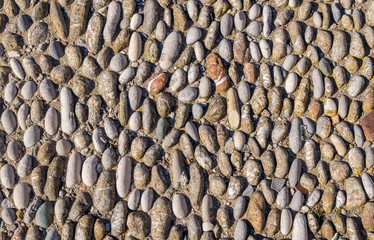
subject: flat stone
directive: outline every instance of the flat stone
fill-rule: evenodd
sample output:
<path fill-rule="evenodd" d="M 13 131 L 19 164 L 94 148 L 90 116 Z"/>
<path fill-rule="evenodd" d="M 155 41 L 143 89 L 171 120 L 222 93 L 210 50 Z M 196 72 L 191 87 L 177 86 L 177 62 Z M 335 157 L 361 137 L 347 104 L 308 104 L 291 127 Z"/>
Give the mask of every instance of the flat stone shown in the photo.
<path fill-rule="evenodd" d="M 286 179 L 278 178 L 273 178 L 271 184 L 271 188 L 278 192 L 282 189 L 286 182 Z"/>
<path fill-rule="evenodd" d="M 374 110 L 372 110 L 362 119 L 361 124 L 362 127 L 365 135 L 368 140 L 370 141 L 374 141 Z"/>
<path fill-rule="evenodd" d="M 43 228 L 47 228 L 52 224 L 53 220 L 53 204 L 50 202 L 46 202 L 41 205 L 36 213 L 36 224 L 41 227 Z"/>

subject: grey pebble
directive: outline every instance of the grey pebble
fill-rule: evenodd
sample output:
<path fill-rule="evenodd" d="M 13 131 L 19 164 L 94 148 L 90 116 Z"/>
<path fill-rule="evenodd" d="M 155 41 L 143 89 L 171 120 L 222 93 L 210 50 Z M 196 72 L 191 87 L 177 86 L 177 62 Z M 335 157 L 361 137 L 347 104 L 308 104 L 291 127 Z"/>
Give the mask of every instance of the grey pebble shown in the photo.
<path fill-rule="evenodd" d="M 5 85 L 4 93 L 3 97 L 6 102 L 12 102 L 15 97 L 16 97 L 18 90 L 17 86 L 15 81 L 12 81 Z"/>
<path fill-rule="evenodd" d="M 295 187 L 298 182 L 299 182 L 301 174 L 301 170 L 302 164 L 301 159 L 298 159 L 298 158 L 294 160 L 293 161 L 291 165 L 288 178 L 289 178 L 289 183 L 291 187 Z"/>
<path fill-rule="evenodd" d="M 192 114 L 195 120 L 196 119 L 200 119 L 204 114 L 204 109 L 202 105 L 200 104 L 196 104 L 198 103 L 194 104 L 193 103 L 192 110 Z"/>
<path fill-rule="evenodd" d="M 3 220 L 6 224 L 13 225 L 16 219 L 16 215 L 14 210 L 10 208 L 4 208 L 1 215 Z"/>
<path fill-rule="evenodd" d="M 234 24 L 236 29 L 240 31 L 244 30 L 244 29 L 246 26 L 246 16 L 245 12 L 241 11 L 240 11 L 236 13 L 234 19 Z"/>
<path fill-rule="evenodd" d="M 54 83 L 50 80 L 48 79 L 44 79 L 40 84 L 40 94 L 42 98 L 46 101 L 53 101 L 57 96 L 57 94 Z"/>
<path fill-rule="evenodd" d="M 23 32 L 27 31 L 31 26 L 32 25 L 32 21 L 31 17 L 25 14 L 21 14 L 23 15 L 19 15 L 17 19 L 18 28 Z"/>
<path fill-rule="evenodd" d="M 186 36 L 186 43 L 189 44 L 193 44 L 198 41 L 199 41 L 202 35 L 202 33 L 200 29 L 200 28 L 197 27 L 193 27 L 189 29 Z"/>
<path fill-rule="evenodd" d="M 17 169 L 17 174 L 21 177 L 25 177 L 31 173 L 32 167 L 32 157 L 29 155 L 24 155 L 26 156 L 22 157 L 18 164 Z"/>
<path fill-rule="evenodd" d="M 21 90 L 21 94 L 25 100 L 27 100 L 31 99 L 34 95 L 37 89 L 37 86 L 35 82 L 31 80 L 29 81 L 27 81 L 23 86 Z"/>
<path fill-rule="evenodd" d="M 128 61 L 125 55 L 124 55 L 120 53 L 118 54 L 117 54 L 111 59 L 110 64 L 110 68 L 114 71 L 119 72 L 123 70 L 128 65 Z"/>
<path fill-rule="evenodd" d="M 141 200 L 141 205 L 142 209 L 144 212 L 148 212 L 152 207 L 153 203 L 153 200 L 154 192 L 152 188 L 148 188 L 142 193 Z"/>
<path fill-rule="evenodd" d="M 11 58 L 9 62 L 10 66 L 14 73 L 19 79 L 23 80 L 25 77 L 25 73 L 24 69 L 19 60 L 15 58 Z"/>
<path fill-rule="evenodd" d="M 160 20 L 157 24 L 156 29 L 156 39 L 160 41 L 164 41 L 166 37 L 167 33 L 167 29 L 166 25 L 164 21 Z"/>
<path fill-rule="evenodd" d="M 17 119 L 15 113 L 9 110 L 5 110 L 1 115 L 1 123 L 3 128 L 5 132 L 9 134 L 13 132 L 17 129 Z"/>
<path fill-rule="evenodd" d="M 222 39 L 220 43 L 219 44 L 218 48 L 219 54 L 223 60 L 227 61 L 225 62 L 230 62 L 233 58 L 233 56 L 232 45 L 230 41 L 226 39 Z"/>
<path fill-rule="evenodd" d="M 243 104 L 245 104 L 251 99 L 251 95 L 250 86 L 248 82 L 246 81 L 241 81 L 238 86 L 238 94 L 239 98 Z"/>
<path fill-rule="evenodd" d="M 63 47 L 61 43 L 56 41 L 52 41 L 49 46 L 49 52 L 52 58 L 53 58 L 57 60 L 59 59 L 65 54 L 64 51 Z"/>
<path fill-rule="evenodd" d="M 23 141 L 26 148 L 28 148 L 34 145 L 40 140 L 41 136 L 41 132 L 39 127 L 37 126 L 30 126 L 25 132 L 23 137 Z"/>
<path fill-rule="evenodd" d="M 70 141 L 63 139 L 61 139 L 57 141 L 56 146 L 56 150 L 57 154 L 61 156 L 66 156 L 69 152 L 70 154 L 71 148 L 72 150 L 72 146 L 70 142 Z"/>
<path fill-rule="evenodd" d="M 303 205 L 305 200 L 305 198 L 302 192 L 298 190 L 297 190 L 293 196 L 293 197 L 289 206 L 293 211 L 299 211 Z"/>
<path fill-rule="evenodd" d="M 251 8 L 249 9 L 248 16 L 250 20 L 253 20 L 257 18 L 261 15 L 261 10 L 259 5 L 257 4 L 253 4 Z"/>
<path fill-rule="evenodd" d="M 237 220 L 241 218 L 244 214 L 246 210 L 247 205 L 247 201 L 245 197 L 243 196 L 241 196 L 236 199 L 235 204 L 233 210 L 234 219 Z"/>
<path fill-rule="evenodd" d="M 179 100 L 186 103 L 191 102 L 196 99 L 198 95 L 198 91 L 197 88 L 191 87 L 187 87 L 178 93 L 178 100 Z"/>
<path fill-rule="evenodd" d="M 119 80 L 120 84 L 126 84 L 135 78 L 136 74 L 136 68 L 132 67 L 128 67 L 130 68 L 127 68 L 123 71 L 122 72 L 119 77 Z"/>
<path fill-rule="evenodd" d="M 229 35 L 232 31 L 234 23 L 234 20 L 232 15 L 228 13 L 224 14 L 221 19 L 220 30 L 223 36 L 225 36 Z"/>
<path fill-rule="evenodd" d="M 181 219 L 185 218 L 188 215 L 189 211 L 187 204 L 186 198 L 183 194 L 177 193 L 175 194 L 174 195 L 172 201 L 172 207 L 174 215 L 178 218 Z"/>
<path fill-rule="evenodd" d="M 280 231 L 285 237 L 291 231 L 292 225 L 293 220 L 291 212 L 289 209 L 283 209 L 281 213 L 280 227 Z"/>
<path fill-rule="evenodd" d="M 131 29 L 135 31 L 135 30 L 139 28 L 142 23 L 142 18 L 141 14 L 137 13 L 135 13 L 131 18 L 130 27 Z"/>
<path fill-rule="evenodd" d="M 248 227 L 246 221 L 242 219 L 243 220 L 238 221 L 238 222 L 235 228 L 234 236 L 234 240 L 245 240 L 247 239 L 248 231 Z"/>
<path fill-rule="evenodd" d="M 1 168 L 0 172 L 1 174 L 0 176 L 1 182 L 4 187 L 8 189 L 12 189 L 14 187 L 15 183 L 15 171 L 13 167 L 14 166 L 8 165 L 10 164 L 6 164 Z"/>
<path fill-rule="evenodd" d="M 141 195 L 141 193 L 139 189 L 135 189 L 129 194 L 128 203 L 128 208 L 131 210 L 136 210 L 138 207 Z"/>

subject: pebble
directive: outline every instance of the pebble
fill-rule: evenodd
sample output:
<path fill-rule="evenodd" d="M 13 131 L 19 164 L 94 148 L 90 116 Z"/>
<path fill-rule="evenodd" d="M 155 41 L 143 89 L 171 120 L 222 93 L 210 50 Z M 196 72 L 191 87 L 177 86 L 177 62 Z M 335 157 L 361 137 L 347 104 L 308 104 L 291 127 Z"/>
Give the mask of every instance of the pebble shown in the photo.
<path fill-rule="evenodd" d="M 61 58 L 64 54 L 64 50 L 60 42 L 54 41 L 53 40 L 50 44 L 48 50 L 49 48 L 49 52 L 51 56 L 51 57 L 57 60 Z"/>
<path fill-rule="evenodd" d="M 374 197 L 371 169 L 374 164 L 372 120 L 373 114 L 372 61 L 369 53 L 374 45 L 373 12 L 370 2 L 346 0 L 328 3 L 277 0 L 269 3 L 231 0 L 192 0 L 181 2 L 148 0 L 140 4 L 133 0 L 118 1 L 96 0 L 92 2 L 92 11 L 87 1 L 60 0 L 49 4 L 44 1 L 32 4 L 24 0 L 4 1 L 4 14 L 0 15 L 0 32 L 2 36 L 0 78 L 2 93 L 0 152 L 2 158 L 1 173 L 4 231 L 14 238 L 39 239 L 70 238 L 75 235 L 81 239 L 144 238 L 163 239 L 208 239 L 217 238 L 252 239 L 259 236 L 278 238 L 280 234 L 291 239 L 304 239 L 311 234 L 328 239 L 372 237 L 370 200 Z M 316 216 L 316 206 L 331 217 L 323 220 Z M 23 217 L 17 212 L 13 209 L 25 209 Z M 30 226 L 36 214 L 38 219 Z M 115 194 L 127 201 L 116 199 Z"/>
<path fill-rule="evenodd" d="M 41 136 L 40 128 L 36 126 L 31 126 L 25 131 L 24 136 L 24 144 L 26 148 L 28 148 L 34 145 L 40 140 Z"/>
<path fill-rule="evenodd" d="M 138 207 L 140 199 L 140 194 L 141 194 L 139 190 L 137 189 L 136 189 L 129 194 L 128 203 L 128 208 L 131 210 L 136 210 Z"/>
<path fill-rule="evenodd" d="M 186 43 L 189 44 L 193 44 L 200 40 L 201 36 L 202 36 L 202 32 L 201 32 L 200 28 L 196 27 L 193 27 L 189 29 L 186 36 Z"/>
<path fill-rule="evenodd" d="M 286 236 L 291 231 L 292 225 L 292 215 L 290 210 L 288 209 L 283 209 L 281 213 L 280 226 L 280 230 L 282 234 Z"/>
<path fill-rule="evenodd" d="M 188 87 L 178 93 L 178 100 L 179 100 L 186 103 L 191 102 L 197 98 L 198 94 L 198 90 L 196 88 Z"/>
<path fill-rule="evenodd" d="M 29 185 L 26 183 L 18 183 L 15 187 L 14 189 L 13 196 L 14 203 L 16 208 L 18 209 L 22 209 L 27 207 L 29 203 L 30 199 L 30 194 L 31 190 Z"/>
<path fill-rule="evenodd" d="M 32 157 L 29 155 L 25 155 L 19 162 L 17 168 L 17 174 L 21 177 L 25 177 L 31 173 L 32 167 Z"/>
<path fill-rule="evenodd" d="M 70 157 L 68 161 L 66 175 L 67 176 L 66 181 L 66 186 L 70 188 L 71 187 L 75 185 L 77 185 L 81 183 L 81 178 L 80 174 L 82 167 L 82 161 L 80 153 L 74 152 Z"/>
<path fill-rule="evenodd" d="M 27 81 L 23 86 L 21 92 L 21 94 L 25 100 L 28 100 L 32 98 L 37 89 L 37 86 L 34 81 Z"/>
<path fill-rule="evenodd" d="M 16 220 L 16 215 L 13 209 L 9 208 L 4 208 L 1 215 L 3 220 L 6 224 L 13 225 Z"/>
<path fill-rule="evenodd" d="M 98 162 L 98 158 L 94 155 L 88 158 L 83 162 L 82 171 L 82 182 L 88 186 L 93 186 L 96 181 L 97 181 L 98 177 L 97 166 Z"/>
<path fill-rule="evenodd" d="M 126 56 L 122 54 L 117 54 L 111 59 L 110 64 L 110 68 L 114 71 L 119 72 L 123 70 L 127 65 L 128 64 Z"/>
<path fill-rule="evenodd" d="M 1 121 L 3 128 L 5 131 L 5 132 L 9 134 L 15 131 L 17 127 L 17 120 L 15 115 L 12 111 L 6 110 L 2 113 L 1 117 Z"/>
<path fill-rule="evenodd" d="M 185 218 L 188 214 L 189 212 L 187 204 L 185 197 L 181 194 L 175 194 L 173 197 L 172 206 L 174 215 L 178 218 L 181 219 Z"/>
<path fill-rule="evenodd" d="M 174 63 L 175 62 L 180 50 L 180 47 L 182 43 L 182 39 L 179 33 L 177 32 L 173 32 L 169 34 L 165 40 L 164 45 L 164 47 L 161 53 L 160 61 L 160 67 L 163 69 L 167 69 L 171 67 Z"/>
<path fill-rule="evenodd" d="M 41 227 L 44 228 L 48 228 L 51 224 L 53 220 L 53 204 L 50 202 L 45 202 L 39 207 L 36 213 L 35 220 L 36 218 L 36 224 Z"/>

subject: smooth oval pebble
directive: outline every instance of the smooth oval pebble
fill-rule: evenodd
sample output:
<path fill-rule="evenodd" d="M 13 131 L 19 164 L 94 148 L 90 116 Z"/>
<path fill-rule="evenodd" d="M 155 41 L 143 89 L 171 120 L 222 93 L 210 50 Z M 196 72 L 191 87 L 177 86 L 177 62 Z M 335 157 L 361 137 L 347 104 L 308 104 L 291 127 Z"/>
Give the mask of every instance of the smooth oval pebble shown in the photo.
<path fill-rule="evenodd" d="M 178 100 L 179 100 L 186 103 L 191 102 L 197 98 L 198 94 L 198 90 L 195 88 L 191 87 L 187 87 L 178 93 Z"/>
<path fill-rule="evenodd" d="M 140 191 L 138 189 L 134 189 L 130 194 L 128 200 L 128 208 L 131 210 L 136 210 L 138 207 L 141 195 Z"/>
<path fill-rule="evenodd" d="M 110 68 L 114 71 L 119 72 L 123 70 L 127 65 L 128 64 L 126 56 L 120 53 L 118 54 L 117 54 L 111 59 L 110 64 Z"/>
<path fill-rule="evenodd" d="M 130 61 L 136 61 L 139 59 L 142 52 L 142 48 L 143 48 L 142 44 L 142 40 L 140 35 L 138 32 L 134 32 L 131 37 L 130 40 L 129 46 L 128 55 Z M 128 63 L 124 63 L 125 66 Z M 123 68 L 120 70 L 119 70 L 120 72 Z M 122 61 L 126 62 L 123 60 L 122 60 Z"/>
<path fill-rule="evenodd" d="M 223 36 L 226 36 L 230 34 L 233 28 L 234 22 L 233 16 L 231 14 L 227 13 L 224 15 L 223 15 L 221 19 L 220 30 Z"/>
<path fill-rule="evenodd" d="M 234 239 L 237 240 L 246 240 L 247 238 L 248 227 L 246 221 L 244 220 L 239 220 L 236 226 L 234 234 Z"/>
<path fill-rule="evenodd" d="M 132 80 L 136 75 L 136 68 L 130 67 L 128 68 L 127 68 L 123 71 L 122 72 L 118 79 L 121 84 L 125 84 Z"/>
<path fill-rule="evenodd" d="M 71 150 L 72 146 L 70 142 L 70 141 L 63 139 L 61 139 L 57 141 L 56 146 L 56 151 L 58 155 L 62 156 L 66 156 Z"/>
<path fill-rule="evenodd" d="M 17 174 L 21 177 L 25 177 L 29 174 L 31 173 L 32 167 L 32 157 L 29 155 L 24 155 L 26 156 L 22 157 L 18 164 L 17 169 Z"/>
<path fill-rule="evenodd" d="M 180 194 L 176 193 L 178 194 L 174 194 L 172 201 L 172 207 L 174 215 L 178 218 L 181 219 L 185 218 L 188 214 L 189 213 L 187 203 L 185 198 L 184 195 Z"/>
<path fill-rule="evenodd" d="M 83 163 L 82 170 L 82 182 L 88 186 L 93 186 L 97 180 L 98 178 L 97 166 L 98 164 L 98 158 L 94 155 L 85 160 Z"/>
<path fill-rule="evenodd" d="M 7 84 L 6 85 L 4 91 L 4 100 L 7 102 L 12 102 L 14 98 L 15 98 L 18 91 L 18 89 L 15 81 L 12 81 Z"/>
<path fill-rule="evenodd" d="M 5 223 L 10 225 L 14 224 L 14 223 L 16 219 L 16 215 L 13 209 L 9 208 L 4 208 L 2 211 L 2 215 L 1 215 L 3 220 Z"/>
<path fill-rule="evenodd" d="M 363 173 L 362 176 L 362 181 L 364 188 L 364 189 L 366 193 L 370 200 L 371 199 L 374 197 L 374 184 L 373 180 L 369 174 L 365 173 Z"/>
<path fill-rule="evenodd" d="M 297 183 L 298 183 L 300 179 L 301 171 L 302 164 L 300 159 L 294 159 L 292 163 L 290 168 L 289 175 L 289 179 L 290 185 L 291 187 L 295 187 Z"/>
<path fill-rule="evenodd" d="M 292 240 L 300 239 L 301 240 L 307 240 L 308 238 L 308 229 L 306 217 L 301 213 L 297 213 L 294 220 L 293 227 L 292 236 Z"/>
<path fill-rule="evenodd" d="M 281 213 L 280 226 L 280 230 L 282 234 L 286 236 L 291 231 L 292 225 L 293 220 L 291 212 L 289 209 L 283 209 Z"/>
<path fill-rule="evenodd" d="M 233 207 L 234 218 L 237 220 L 241 218 L 245 212 L 246 208 L 246 198 L 242 196 L 239 196 L 235 202 L 234 209 Z"/>
<path fill-rule="evenodd" d="M 13 196 L 14 203 L 16 207 L 16 208 L 20 209 L 27 208 L 28 205 L 30 200 L 30 195 L 31 191 L 30 186 L 26 183 L 22 182 L 17 184 L 14 189 Z"/>
<path fill-rule="evenodd" d="M 66 175 L 66 187 L 70 188 L 81 183 L 81 177 L 82 161 L 81 154 L 76 152 L 73 152 L 69 158 L 67 166 Z"/>
<path fill-rule="evenodd" d="M 57 96 L 56 89 L 55 91 L 55 87 L 52 81 L 48 79 L 44 80 L 40 83 L 40 94 L 45 101 L 50 101 L 54 100 Z"/>
<path fill-rule="evenodd" d="M 131 29 L 134 30 L 138 29 L 140 26 L 142 22 L 142 16 L 138 13 L 137 13 L 133 15 L 131 19 L 130 26 Z"/>
<path fill-rule="evenodd" d="M 261 12 L 260 6 L 257 4 L 253 4 L 251 8 L 249 9 L 248 16 L 250 20 L 253 20 L 260 16 Z"/>
<path fill-rule="evenodd" d="M 40 140 L 41 136 L 41 132 L 39 127 L 35 126 L 31 126 L 25 131 L 23 139 L 24 144 L 26 148 L 28 148 L 34 145 Z"/>
<path fill-rule="evenodd" d="M 23 86 L 21 92 L 21 94 L 25 100 L 28 100 L 32 98 L 37 89 L 37 86 L 35 82 L 33 81 L 27 81 Z"/>
<path fill-rule="evenodd" d="M 250 100 L 251 96 L 250 86 L 248 82 L 244 81 L 241 81 L 238 86 L 238 96 L 242 103 L 244 104 L 248 102 Z"/>
<path fill-rule="evenodd" d="M 290 55 L 286 57 L 283 63 L 283 67 L 286 71 L 290 71 L 296 64 L 298 59 L 296 55 Z"/>
<path fill-rule="evenodd" d="M 218 49 L 219 47 L 219 54 L 223 60 L 227 61 L 225 62 L 230 62 L 232 59 L 233 58 L 232 45 L 230 41 L 226 39 L 222 39 L 220 43 Z"/>
<path fill-rule="evenodd" d="M 17 121 L 15 113 L 11 112 L 13 111 L 6 110 L 2 113 L 1 117 L 1 121 L 3 128 L 5 131 L 5 132 L 9 134 L 15 131 L 17 127 Z"/>
<path fill-rule="evenodd" d="M 235 28 L 240 31 L 244 30 L 244 29 L 246 26 L 246 16 L 245 12 L 241 11 L 235 14 L 234 21 Z"/>
<path fill-rule="evenodd" d="M 363 90 L 365 86 L 365 78 L 359 75 L 354 77 L 353 77 L 351 81 L 348 83 L 347 90 L 348 94 L 352 97 L 355 97 L 359 95 Z"/>
<path fill-rule="evenodd" d="M 131 161 L 128 157 L 124 157 L 119 162 L 116 174 L 116 187 L 118 195 L 123 198 L 124 197 L 129 193 L 130 188 L 131 184 L 132 172 Z"/>
<path fill-rule="evenodd" d="M 189 29 L 186 36 L 186 43 L 189 44 L 193 44 L 198 41 L 199 41 L 202 35 L 202 33 L 200 29 L 196 27 L 193 27 Z"/>
<path fill-rule="evenodd" d="M 1 171 L 0 170 L 1 174 L 0 177 L 2 185 L 6 188 L 8 189 L 12 189 L 15 184 L 15 172 L 14 168 L 10 165 L 8 164 L 4 164 L 6 165 L 2 166 Z"/>
<path fill-rule="evenodd" d="M 298 85 L 298 77 L 296 73 L 292 72 L 291 73 L 287 75 L 285 82 L 285 89 L 287 93 L 288 94 L 292 94 L 296 89 Z"/>
<path fill-rule="evenodd" d="M 157 24 L 156 29 L 156 36 L 157 40 L 161 41 L 165 40 L 167 32 L 165 31 L 167 30 L 166 25 L 164 21 L 160 20 Z"/>
<path fill-rule="evenodd" d="M 162 69 L 167 69 L 171 67 L 174 63 L 179 53 L 179 50 L 182 42 L 182 38 L 180 34 L 177 32 L 173 32 L 169 34 L 165 40 L 164 45 L 159 62 Z"/>
<path fill-rule="evenodd" d="M 298 211 L 300 210 L 304 203 L 305 198 L 304 197 L 303 193 L 302 192 L 298 190 L 298 192 L 297 190 L 292 198 L 291 202 L 289 206 L 292 210 L 297 212 Z"/>
<path fill-rule="evenodd" d="M 20 61 L 14 58 L 11 58 L 9 63 L 14 73 L 19 79 L 23 80 L 25 77 L 25 73 L 23 68 L 20 62 L 18 62 Z"/>
<path fill-rule="evenodd" d="M 142 209 L 144 212 L 148 212 L 152 207 L 153 201 L 153 194 L 154 196 L 153 190 L 152 188 L 148 188 L 142 193 L 141 200 L 141 205 Z"/>

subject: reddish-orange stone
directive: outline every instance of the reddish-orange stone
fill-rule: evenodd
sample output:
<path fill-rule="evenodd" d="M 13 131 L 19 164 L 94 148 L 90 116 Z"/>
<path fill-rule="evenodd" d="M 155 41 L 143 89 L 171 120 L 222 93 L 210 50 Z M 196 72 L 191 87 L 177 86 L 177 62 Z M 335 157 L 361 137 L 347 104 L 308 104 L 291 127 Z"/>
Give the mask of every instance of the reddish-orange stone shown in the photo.
<path fill-rule="evenodd" d="M 229 85 L 229 77 L 220 57 L 215 53 L 212 53 L 208 55 L 206 60 L 207 64 L 207 71 L 208 77 L 212 79 L 215 82 L 216 88 L 219 92 L 224 92 L 228 89 Z"/>
<path fill-rule="evenodd" d="M 244 69 L 243 69 L 246 81 L 253 84 L 256 82 L 258 74 L 258 72 L 257 68 L 254 63 L 248 62 L 244 64 Z"/>
<path fill-rule="evenodd" d="M 168 81 L 168 75 L 165 73 L 154 73 L 146 82 L 145 84 L 148 92 L 152 95 L 155 95 L 159 93 L 166 85 Z"/>
<path fill-rule="evenodd" d="M 242 32 L 238 32 L 235 36 L 235 38 L 233 46 L 233 51 L 234 59 L 238 62 L 243 62 L 244 60 L 247 48 L 247 41 L 244 34 Z"/>
<path fill-rule="evenodd" d="M 366 137 L 369 141 L 374 141 L 374 110 L 372 110 L 362 119 L 361 123 L 364 133 Z"/>

